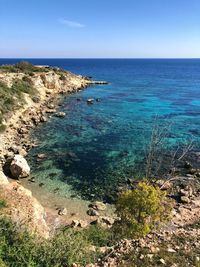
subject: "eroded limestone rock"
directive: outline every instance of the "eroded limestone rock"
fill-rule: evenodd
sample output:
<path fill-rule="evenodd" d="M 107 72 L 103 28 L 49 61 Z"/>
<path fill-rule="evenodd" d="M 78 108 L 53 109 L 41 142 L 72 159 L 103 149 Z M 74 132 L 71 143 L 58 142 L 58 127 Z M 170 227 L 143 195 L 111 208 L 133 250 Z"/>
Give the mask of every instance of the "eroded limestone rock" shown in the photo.
<path fill-rule="evenodd" d="M 15 155 L 12 161 L 11 162 L 10 167 L 10 171 L 13 177 L 19 179 L 17 178 L 22 178 L 26 177 L 30 175 L 30 168 L 25 158 L 21 155 Z"/>

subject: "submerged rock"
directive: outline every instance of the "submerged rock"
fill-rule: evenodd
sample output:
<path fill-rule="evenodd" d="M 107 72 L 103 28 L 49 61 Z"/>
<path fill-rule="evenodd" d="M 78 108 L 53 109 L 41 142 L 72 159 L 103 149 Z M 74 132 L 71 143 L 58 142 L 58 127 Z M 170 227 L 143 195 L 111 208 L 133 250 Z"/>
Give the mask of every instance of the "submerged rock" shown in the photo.
<path fill-rule="evenodd" d="M 74 153 L 69 151 L 68 153 L 67 151 L 67 156 L 71 158 L 77 158 L 77 155 Z"/>
<path fill-rule="evenodd" d="M 60 117 L 61 118 L 65 117 L 66 113 L 65 115 L 65 112 L 59 112 L 55 114 L 56 117 Z"/>
<path fill-rule="evenodd" d="M 94 99 L 93 98 L 89 98 L 88 100 L 87 98 L 87 103 L 89 104 L 93 104 L 94 103 Z"/>
<path fill-rule="evenodd" d="M 36 182 L 35 177 L 31 177 L 28 181 L 34 183 Z"/>
<path fill-rule="evenodd" d="M 47 155 L 43 153 L 39 154 L 37 156 L 38 159 L 46 159 L 47 157 Z"/>
<path fill-rule="evenodd" d="M 184 168 L 188 169 L 192 168 L 192 164 L 190 162 L 186 161 L 184 165 Z"/>
<path fill-rule="evenodd" d="M 50 110 L 46 110 L 46 113 L 56 113 L 56 109 L 48 109 Z"/>
<path fill-rule="evenodd" d="M 21 155 L 15 155 L 12 161 L 11 162 L 10 167 L 10 171 L 13 177 L 18 179 L 19 178 L 24 178 L 30 175 L 30 168 L 25 158 Z"/>

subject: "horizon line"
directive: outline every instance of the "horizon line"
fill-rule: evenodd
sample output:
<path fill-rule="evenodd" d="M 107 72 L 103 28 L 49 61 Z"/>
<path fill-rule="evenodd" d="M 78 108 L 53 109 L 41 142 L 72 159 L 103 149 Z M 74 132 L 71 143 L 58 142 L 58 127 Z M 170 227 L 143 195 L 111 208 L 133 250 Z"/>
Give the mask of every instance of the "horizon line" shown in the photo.
<path fill-rule="evenodd" d="M 200 57 L 104 57 L 106 58 L 102 57 L 0 57 L 0 59 L 103 59 L 101 60 L 108 59 L 142 59 L 140 60 L 147 59 L 145 60 L 150 59 L 200 59 Z"/>

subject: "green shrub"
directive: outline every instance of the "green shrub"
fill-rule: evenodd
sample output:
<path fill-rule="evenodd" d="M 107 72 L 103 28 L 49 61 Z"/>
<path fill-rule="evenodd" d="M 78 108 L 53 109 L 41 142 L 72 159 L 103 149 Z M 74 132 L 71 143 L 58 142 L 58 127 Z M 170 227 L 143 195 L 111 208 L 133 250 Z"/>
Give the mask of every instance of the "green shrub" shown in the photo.
<path fill-rule="evenodd" d="M 0 209 L 4 208 L 8 205 L 6 205 L 6 201 L 1 199 L 0 200 Z"/>
<path fill-rule="evenodd" d="M 1 119 L 0 121 L 0 133 L 2 133 L 6 130 L 6 126 L 3 124 L 2 123 Z"/>
<path fill-rule="evenodd" d="M 15 63 L 15 68 L 16 68 L 22 71 L 22 72 L 33 71 L 34 71 L 36 67 L 32 64 L 26 61 L 22 61 L 20 62 L 16 64 Z"/>
<path fill-rule="evenodd" d="M 30 80 L 28 81 L 27 82 L 27 78 L 24 82 L 24 80 L 16 80 L 13 84 L 11 88 L 11 90 L 17 94 L 17 95 L 21 95 L 21 93 L 26 93 L 32 95 L 36 94 L 37 90 L 33 88 Z"/>
<path fill-rule="evenodd" d="M 98 247 L 107 246 L 111 246 L 113 243 L 114 239 L 112 230 L 104 227 L 102 227 L 98 225 L 93 225 L 88 228 L 84 230 L 85 234 L 87 237 L 89 242 L 93 245 Z"/>
<path fill-rule="evenodd" d="M 30 79 L 30 75 L 26 75 L 21 79 L 25 82 L 26 82 L 31 86 L 33 86 L 33 83 L 31 77 Z"/>
<path fill-rule="evenodd" d="M 9 111 L 11 111 L 13 107 L 14 102 L 13 95 L 14 97 L 14 92 L 4 84 L 1 81 L 0 83 L 0 111 L 1 117 L 0 115 L 1 122 L 3 119 L 3 115 Z"/>
<path fill-rule="evenodd" d="M 90 252 L 89 248 L 90 244 L 87 238 L 82 231 L 78 231 L 74 229 L 67 229 L 63 232 L 61 232 L 57 235 L 49 242 L 44 243 L 41 252 L 42 250 L 41 256 L 45 255 L 44 264 L 40 266 L 71 266 L 73 262 L 81 264 L 81 266 L 85 266 L 86 264 L 95 260 L 95 253 Z M 41 260 L 37 263 L 41 264 Z"/>
<path fill-rule="evenodd" d="M 65 81 L 66 80 L 66 76 L 65 75 L 61 73 L 60 76 L 60 78 L 58 78 L 62 81 Z"/>
<path fill-rule="evenodd" d="M 171 202 L 166 198 L 165 193 L 161 191 L 158 187 L 155 187 L 145 182 L 140 182 L 134 190 L 129 190 L 121 194 L 118 200 L 116 207 L 116 213 L 121 219 L 114 227 L 117 232 L 126 237 L 137 238 L 145 235 L 149 233 L 153 229 L 158 226 L 169 218 L 171 207 Z"/>
<path fill-rule="evenodd" d="M 0 67 L 0 71 L 3 72 L 10 72 L 14 73 L 18 72 L 18 71 L 15 66 L 16 65 L 1 65 Z"/>
<path fill-rule="evenodd" d="M 89 248 L 90 244 L 87 239 L 83 231 L 78 231 L 74 229 L 66 229 L 65 231 L 61 231 L 52 238 L 47 240 L 42 239 L 25 231 L 21 232 L 17 229 L 16 225 L 12 223 L 9 219 L 4 218 L 0 218 L 0 263 L 5 264 L 0 266 L 15 267 L 66 267 L 71 266 L 75 262 L 85 267 L 86 263 L 92 262 L 96 260 L 94 252 L 90 252 Z"/>

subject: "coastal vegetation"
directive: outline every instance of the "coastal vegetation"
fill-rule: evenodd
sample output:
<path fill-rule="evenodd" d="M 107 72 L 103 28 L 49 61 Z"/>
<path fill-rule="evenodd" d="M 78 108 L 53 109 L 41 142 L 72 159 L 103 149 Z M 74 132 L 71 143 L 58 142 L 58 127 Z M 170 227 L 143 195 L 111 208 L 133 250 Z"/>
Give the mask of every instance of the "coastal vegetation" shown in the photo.
<path fill-rule="evenodd" d="M 171 201 L 165 197 L 167 195 L 158 188 L 145 182 L 140 182 L 134 190 L 129 190 L 122 193 L 119 198 L 116 207 L 116 212 L 120 219 L 118 226 L 118 235 L 120 231 L 123 237 L 138 238 L 147 234 L 152 230 L 159 226 L 163 223 L 167 221 L 169 217 L 171 209 Z"/>
<path fill-rule="evenodd" d="M 89 262 L 93 262 L 96 258 L 96 254 L 91 252 L 89 248 L 90 244 L 83 232 L 72 229 L 67 229 L 61 231 L 53 237 L 47 240 L 41 238 L 31 234 L 27 231 L 19 231 L 16 225 L 6 218 L 2 217 L 0 220 L 0 266 L 13 267 L 37 267 L 35 266 L 48 267 L 52 266 L 57 267 L 66 266 L 71 266 L 75 262 L 83 266 Z"/>
<path fill-rule="evenodd" d="M 0 84 L 0 131 L 4 130 L 5 128 L 5 124 L 4 126 L 3 121 L 7 114 L 12 111 L 17 109 L 23 105 L 24 101 L 24 93 L 28 94 L 32 96 L 36 94 L 37 94 L 37 90 L 34 88 L 31 79 L 27 76 L 31 75 L 30 76 L 35 72 L 42 71 L 47 71 L 47 69 L 45 68 L 39 68 L 27 62 L 22 61 L 14 65 L 1 65 L 0 68 L 0 73 L 21 73 L 25 74 L 22 79 L 18 79 L 16 78 L 12 85 L 12 86 L 9 87 L 8 85 L 1 81 Z"/>
<path fill-rule="evenodd" d="M 144 236 L 166 219 L 169 214 L 169 210 L 165 204 L 166 199 L 164 194 L 160 190 L 145 182 L 140 182 L 136 188 L 125 192 L 120 195 L 116 208 L 117 215 L 120 219 L 110 228 L 104 227 L 100 225 L 92 225 L 84 229 L 76 229 L 69 227 L 65 227 L 59 230 L 50 239 L 44 239 L 36 235 L 32 234 L 27 230 L 21 230 L 9 219 L 3 215 L 3 209 L 6 205 L 5 201 L 1 199 L 0 236 L 0 254 L 1 266 L 5 266 L 10 267 L 14 266 L 27 267 L 34 267 L 39 266 L 44 267 L 53 266 L 57 267 L 62 266 L 70 266 L 74 263 L 84 266 L 88 263 L 95 262 L 100 255 L 101 257 L 100 248 L 102 247 L 111 246 L 121 238 Z M 95 246 L 95 251 L 91 248 Z"/>
<path fill-rule="evenodd" d="M 8 113 L 13 111 L 17 109 L 23 105 L 24 101 L 24 93 L 28 94 L 32 96 L 36 94 L 37 94 L 37 90 L 33 87 L 30 80 L 26 79 L 22 80 L 15 80 L 15 81 L 11 87 L 8 87 L 5 83 L 1 82 L 0 83 L 0 129 L 4 129 L 5 128 L 3 125 L 3 120 Z"/>
<path fill-rule="evenodd" d="M 13 111 L 18 109 L 26 103 L 25 98 L 25 94 L 29 95 L 32 98 L 38 95 L 38 91 L 35 87 L 33 80 L 35 74 L 36 74 L 42 77 L 40 78 L 45 80 L 45 74 L 51 71 L 59 75 L 61 81 L 65 82 L 66 78 L 67 72 L 58 68 L 53 68 L 46 66 L 36 66 L 26 61 L 22 61 L 18 63 L 13 65 L 0 65 L 0 75 L 6 79 L 1 79 L 0 84 L 0 131 L 5 130 L 5 120 Z"/>
<path fill-rule="evenodd" d="M 22 61 L 20 62 L 15 64 L 9 65 L 10 64 L 2 65 L 0 67 L 0 73 L 22 73 L 29 74 L 31 77 L 34 72 L 48 72 L 50 68 L 41 66 L 36 66 L 26 61 Z"/>

